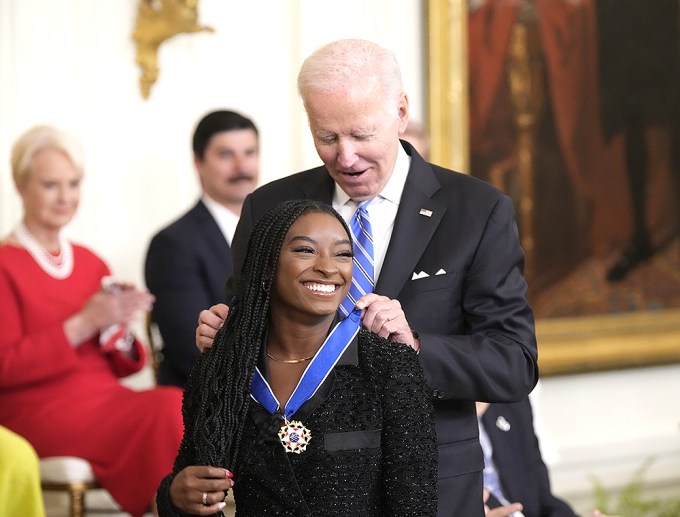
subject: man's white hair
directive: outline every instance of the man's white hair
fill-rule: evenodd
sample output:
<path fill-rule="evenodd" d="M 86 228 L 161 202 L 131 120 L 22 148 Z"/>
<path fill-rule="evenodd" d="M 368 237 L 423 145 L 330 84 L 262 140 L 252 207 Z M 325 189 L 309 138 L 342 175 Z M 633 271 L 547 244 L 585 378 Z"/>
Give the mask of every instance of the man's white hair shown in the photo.
<path fill-rule="evenodd" d="M 354 87 L 366 90 L 372 87 L 382 89 L 387 106 L 397 106 L 403 92 L 401 72 L 395 56 L 391 51 L 367 40 L 355 39 L 344 39 L 329 43 L 313 52 L 302 64 L 298 77 L 298 91 L 307 110 L 307 95 L 312 92 L 332 92 L 341 89 Z"/>

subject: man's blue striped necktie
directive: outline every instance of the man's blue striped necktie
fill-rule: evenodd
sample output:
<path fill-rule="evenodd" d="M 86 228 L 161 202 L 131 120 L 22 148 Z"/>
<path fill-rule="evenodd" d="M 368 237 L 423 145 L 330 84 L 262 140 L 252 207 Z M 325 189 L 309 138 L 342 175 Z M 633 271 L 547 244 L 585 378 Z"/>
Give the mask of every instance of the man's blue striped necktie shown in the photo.
<path fill-rule="evenodd" d="M 353 269 L 353 276 L 349 293 L 340 306 L 340 313 L 345 317 L 351 313 L 357 300 L 365 294 L 372 292 L 375 284 L 373 235 L 367 208 L 371 200 L 360 203 L 350 223 L 354 250 Z"/>

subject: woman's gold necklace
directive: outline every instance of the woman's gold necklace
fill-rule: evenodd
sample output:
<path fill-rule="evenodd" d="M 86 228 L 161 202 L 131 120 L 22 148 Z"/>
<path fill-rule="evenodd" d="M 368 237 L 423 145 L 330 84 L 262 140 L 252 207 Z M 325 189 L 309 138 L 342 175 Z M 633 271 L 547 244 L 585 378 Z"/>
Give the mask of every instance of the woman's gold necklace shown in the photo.
<path fill-rule="evenodd" d="M 305 362 L 310 360 L 315 356 L 313 355 L 308 357 L 297 359 L 286 360 L 280 359 L 274 357 L 268 353 L 267 352 L 267 357 L 279 363 L 286 364 L 297 364 Z"/>

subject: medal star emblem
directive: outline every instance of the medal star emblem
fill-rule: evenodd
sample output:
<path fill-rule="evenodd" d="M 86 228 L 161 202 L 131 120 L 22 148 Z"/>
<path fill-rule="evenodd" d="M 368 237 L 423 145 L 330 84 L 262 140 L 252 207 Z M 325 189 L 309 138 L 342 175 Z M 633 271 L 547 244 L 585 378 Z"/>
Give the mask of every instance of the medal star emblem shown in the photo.
<path fill-rule="evenodd" d="M 291 421 L 284 424 L 279 431 L 278 436 L 286 452 L 298 454 L 305 451 L 307 446 L 311 440 L 311 433 L 300 421 Z"/>

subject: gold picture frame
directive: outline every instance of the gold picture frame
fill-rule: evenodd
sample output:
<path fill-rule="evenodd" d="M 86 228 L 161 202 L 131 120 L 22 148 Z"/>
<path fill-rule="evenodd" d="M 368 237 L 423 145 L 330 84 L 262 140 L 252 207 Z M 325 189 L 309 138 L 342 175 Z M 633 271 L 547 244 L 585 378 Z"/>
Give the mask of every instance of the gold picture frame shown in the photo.
<path fill-rule="evenodd" d="M 544 318 L 536 322 L 536 330 L 539 347 L 539 363 L 542 376 L 600 371 L 680 362 L 680 308 L 655 311 L 641 311 L 628 313 L 569 318 Z M 426 103 L 427 123 L 431 138 L 431 158 L 433 162 L 457 170 L 468 171 L 468 153 L 469 145 L 467 125 L 467 32 L 468 0 L 425 0 L 425 12 L 427 68 Z"/>

